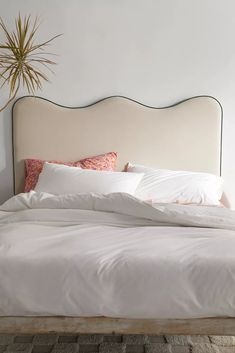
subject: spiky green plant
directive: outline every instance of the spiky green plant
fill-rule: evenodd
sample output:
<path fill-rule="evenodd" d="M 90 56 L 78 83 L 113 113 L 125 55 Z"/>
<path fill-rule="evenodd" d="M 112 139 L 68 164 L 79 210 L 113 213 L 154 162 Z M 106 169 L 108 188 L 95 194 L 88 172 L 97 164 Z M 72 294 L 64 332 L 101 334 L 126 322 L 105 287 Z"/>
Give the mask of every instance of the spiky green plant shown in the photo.
<path fill-rule="evenodd" d="M 38 32 L 39 24 L 37 17 L 33 22 L 31 19 L 31 15 L 27 16 L 22 19 L 21 15 L 19 14 L 15 22 L 15 30 L 11 32 L 7 28 L 2 19 L 0 17 L 0 29 L 2 30 L 5 37 L 5 42 L 0 44 L 0 79 L 2 82 L 1 87 L 7 84 L 9 85 L 9 99 L 0 110 L 0 112 L 7 107 L 10 102 L 15 98 L 19 89 L 22 84 L 29 94 L 34 94 L 37 89 L 42 89 L 42 81 L 48 81 L 47 75 L 42 70 L 48 69 L 52 71 L 49 66 L 56 64 L 54 61 L 50 60 L 47 56 L 52 54 L 45 51 L 46 46 L 56 38 L 60 36 L 60 34 L 55 36 L 48 40 L 41 43 L 35 43 L 35 34 Z"/>

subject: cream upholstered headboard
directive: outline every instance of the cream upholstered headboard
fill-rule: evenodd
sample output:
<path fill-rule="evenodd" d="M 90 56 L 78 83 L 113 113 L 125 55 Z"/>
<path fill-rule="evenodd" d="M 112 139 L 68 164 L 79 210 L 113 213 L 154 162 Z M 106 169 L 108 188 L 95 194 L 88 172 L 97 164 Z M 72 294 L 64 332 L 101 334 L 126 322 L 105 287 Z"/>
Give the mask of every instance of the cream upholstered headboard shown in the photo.
<path fill-rule="evenodd" d="M 59 105 L 40 97 L 25 96 L 17 100 L 13 108 L 13 145 L 15 193 L 23 192 L 24 178 L 24 159 L 31 158 L 50 160 L 74 161 L 86 157 L 113 151 L 118 152 L 118 169 L 122 170 L 125 164 L 129 161 L 154 167 L 187 170 L 209 172 L 219 175 L 221 170 L 221 145 L 222 123 L 222 109 L 220 104 L 215 98 L 208 96 L 193 97 L 168 107 L 160 108 L 150 107 L 127 98 L 118 96 L 108 97 L 88 106 L 72 108 Z"/>

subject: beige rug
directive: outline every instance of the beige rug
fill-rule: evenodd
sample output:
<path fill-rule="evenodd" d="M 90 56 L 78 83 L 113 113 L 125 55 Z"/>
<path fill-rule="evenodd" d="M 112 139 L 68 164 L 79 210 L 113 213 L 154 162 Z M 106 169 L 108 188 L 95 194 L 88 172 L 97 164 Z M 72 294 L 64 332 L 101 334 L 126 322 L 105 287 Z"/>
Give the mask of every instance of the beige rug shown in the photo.
<path fill-rule="evenodd" d="M 25 353 L 80 353 L 235 353 L 235 336 L 156 336 L 152 335 L 148 336 L 144 335 L 98 335 L 70 334 L 59 335 L 55 334 L 35 335 L 12 335 L 0 334 L 0 353 L 14 353 L 18 352 Z"/>

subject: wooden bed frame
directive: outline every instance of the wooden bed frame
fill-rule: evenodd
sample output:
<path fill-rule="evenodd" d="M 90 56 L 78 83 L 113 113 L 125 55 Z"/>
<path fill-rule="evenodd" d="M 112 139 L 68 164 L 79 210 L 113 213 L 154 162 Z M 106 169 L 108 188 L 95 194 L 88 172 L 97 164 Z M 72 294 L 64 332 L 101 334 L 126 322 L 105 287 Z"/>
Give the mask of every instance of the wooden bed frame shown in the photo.
<path fill-rule="evenodd" d="M 0 317 L 0 332 L 3 333 L 26 334 L 47 333 L 57 332 L 58 333 L 69 333 L 126 334 L 183 335 L 235 335 L 235 318 L 214 318 L 192 319 L 179 320 L 175 319 L 127 319 L 100 317 L 89 317 L 85 318 L 77 317 Z"/>
<path fill-rule="evenodd" d="M 125 97 L 110 97 L 84 107 L 71 108 L 59 105 L 42 98 L 27 96 L 19 99 L 13 106 L 13 139 L 14 179 L 15 193 L 21 192 L 23 188 L 24 174 L 24 158 L 57 159 L 69 161 L 92 155 L 110 151 L 119 151 L 119 170 L 123 169 L 124 164 L 129 160 L 137 163 L 164 168 L 181 169 L 210 172 L 217 174 L 221 174 L 222 136 L 222 118 L 223 112 L 220 104 L 215 98 L 208 96 L 200 96 L 187 99 L 171 106 L 162 108 L 150 107 Z M 175 319 L 130 319 L 99 317 L 0 317 L 0 332 L 7 333 L 24 333 L 71 332 L 86 333 L 183 334 L 235 335 L 235 318 L 211 318 L 179 320 Z"/>

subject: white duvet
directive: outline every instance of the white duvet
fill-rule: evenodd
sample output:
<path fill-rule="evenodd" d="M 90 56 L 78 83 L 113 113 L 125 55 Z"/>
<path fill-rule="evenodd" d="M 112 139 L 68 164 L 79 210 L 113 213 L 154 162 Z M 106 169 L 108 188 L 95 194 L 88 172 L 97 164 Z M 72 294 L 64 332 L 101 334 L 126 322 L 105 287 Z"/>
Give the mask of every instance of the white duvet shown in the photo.
<path fill-rule="evenodd" d="M 126 194 L 110 194 L 106 196 L 89 194 L 54 196 L 43 193 L 30 192 L 13 197 L 0 207 L 0 315 L 26 316 L 31 315 L 100 316 L 132 318 L 186 318 L 224 316 L 235 316 L 235 212 L 221 208 L 160 204 L 150 205 Z"/>

